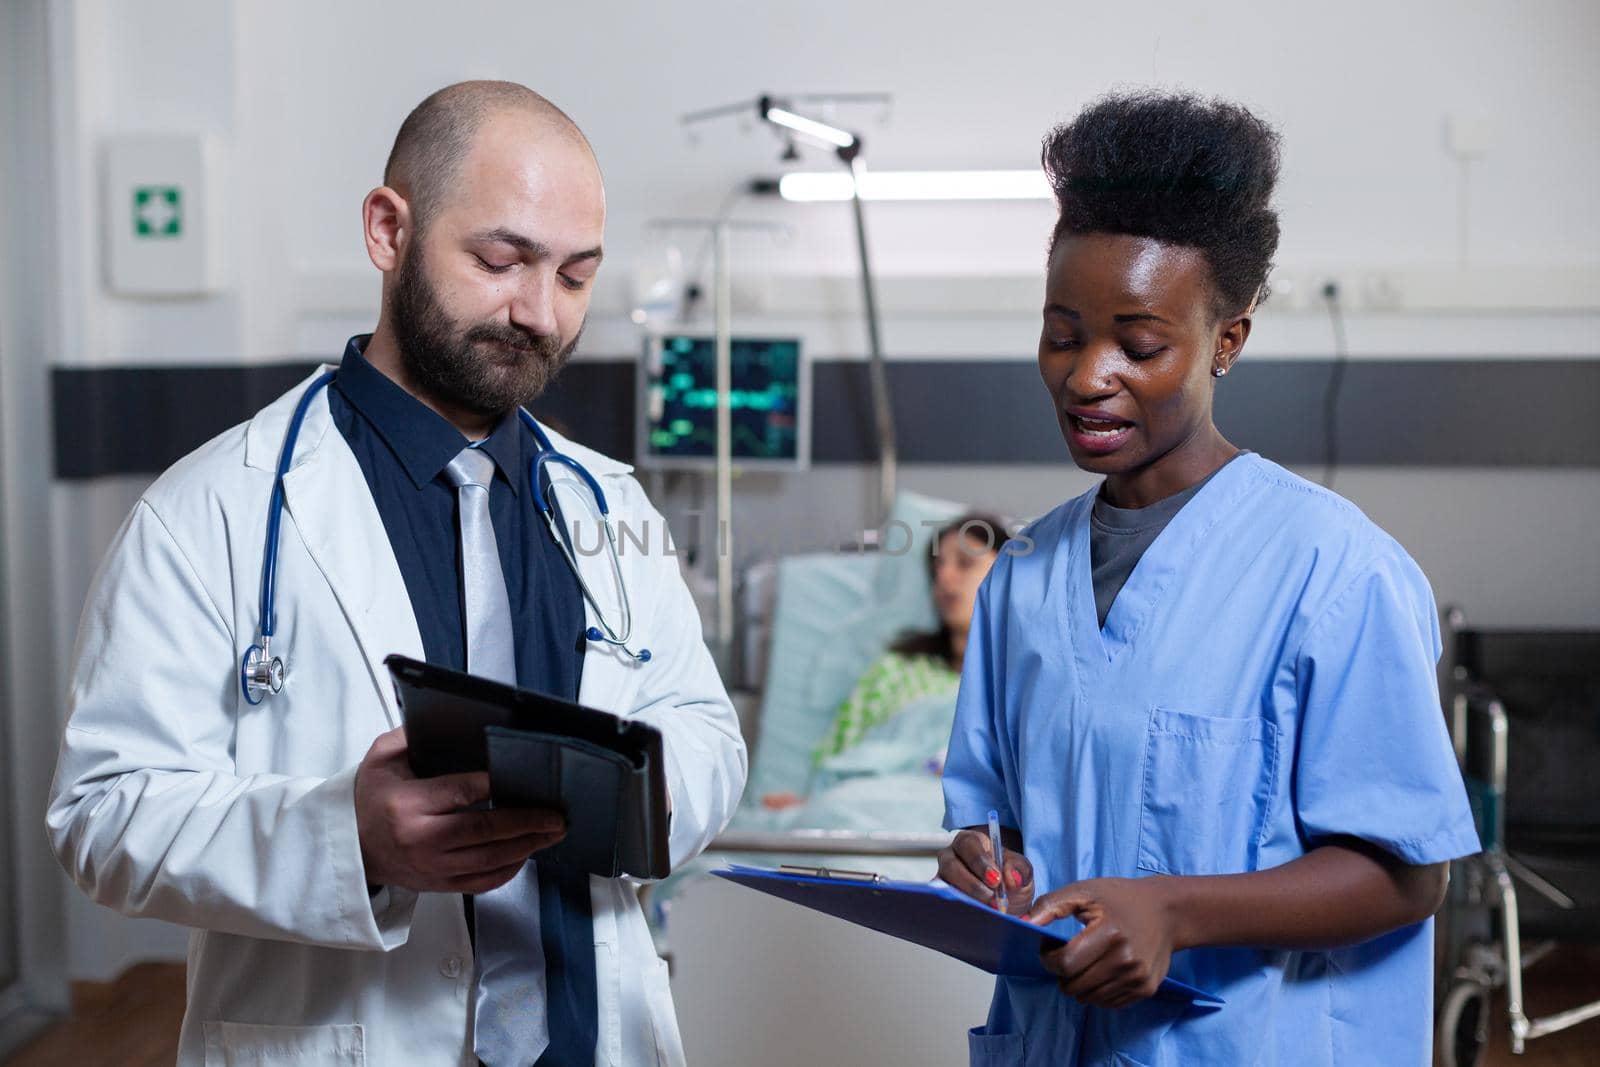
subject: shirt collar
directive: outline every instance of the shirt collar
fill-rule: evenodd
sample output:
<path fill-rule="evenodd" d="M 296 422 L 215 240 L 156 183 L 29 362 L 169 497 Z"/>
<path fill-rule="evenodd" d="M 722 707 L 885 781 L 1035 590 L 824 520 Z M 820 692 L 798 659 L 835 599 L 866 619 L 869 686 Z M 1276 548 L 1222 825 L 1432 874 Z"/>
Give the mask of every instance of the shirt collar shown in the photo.
<path fill-rule="evenodd" d="M 365 359 L 364 350 L 372 335 L 357 335 L 349 339 L 335 381 L 343 396 L 370 423 L 419 490 L 435 479 L 468 443 L 467 438 L 447 420 L 399 386 Z M 511 411 L 482 444 L 513 491 L 520 493 L 519 479 L 513 475 L 523 467 L 524 434 L 520 432 L 518 412 Z"/>
<path fill-rule="evenodd" d="M 519 413 L 515 409 L 504 417 L 489 436 L 481 442 L 480 446 L 496 463 L 501 477 L 508 483 L 514 494 L 519 495 L 523 479 L 518 473 L 526 469 L 527 462 L 525 448 L 530 436 L 522 426 Z"/>

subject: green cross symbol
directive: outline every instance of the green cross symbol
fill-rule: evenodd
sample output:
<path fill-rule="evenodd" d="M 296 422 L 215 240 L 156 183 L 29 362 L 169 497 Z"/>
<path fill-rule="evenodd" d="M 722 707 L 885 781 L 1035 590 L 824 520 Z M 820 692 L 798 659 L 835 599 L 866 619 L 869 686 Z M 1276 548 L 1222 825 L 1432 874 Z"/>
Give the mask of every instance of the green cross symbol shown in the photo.
<path fill-rule="evenodd" d="M 181 188 L 173 186 L 136 186 L 133 192 L 133 210 L 135 235 L 139 237 L 175 237 L 182 233 L 182 203 Z"/>

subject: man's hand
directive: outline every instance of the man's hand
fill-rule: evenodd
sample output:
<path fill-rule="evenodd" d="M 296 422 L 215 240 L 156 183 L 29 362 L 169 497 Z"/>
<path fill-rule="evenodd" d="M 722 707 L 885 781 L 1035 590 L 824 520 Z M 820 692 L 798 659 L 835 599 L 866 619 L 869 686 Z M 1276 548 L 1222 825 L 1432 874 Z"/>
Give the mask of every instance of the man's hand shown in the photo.
<path fill-rule="evenodd" d="M 997 889 L 1004 878 L 1007 895 L 1007 913 L 1021 915 L 1028 911 L 1034 895 L 1034 874 L 1030 863 L 1020 851 L 1014 851 L 1010 844 L 1020 843 L 1020 838 L 1004 844 L 1001 864 L 997 867 L 986 827 L 962 829 L 939 855 L 938 875 L 947 885 L 984 903 L 998 908 Z M 1002 829 L 1003 837 L 1016 835 L 1014 830 Z"/>
<path fill-rule="evenodd" d="M 1153 995 L 1168 972 L 1175 945 L 1175 926 L 1167 890 L 1169 880 L 1160 878 L 1122 879 L 1084 880 L 1043 896 L 1025 917 L 1040 926 L 1073 915 L 1085 923 L 1084 929 L 1063 946 L 1042 952 L 1044 967 L 1058 976 L 1061 990 L 1084 1004 L 1108 1008 L 1123 1008 Z"/>
<path fill-rule="evenodd" d="M 462 810 L 490 798 L 488 774 L 481 772 L 417 779 L 408 767 L 404 729 L 397 728 L 377 737 L 357 770 L 354 792 L 361 856 L 367 882 L 418 891 L 481 894 L 503 885 L 516 875 L 528 857 L 559 842 L 566 835 L 565 820 L 558 812 L 528 809 Z"/>

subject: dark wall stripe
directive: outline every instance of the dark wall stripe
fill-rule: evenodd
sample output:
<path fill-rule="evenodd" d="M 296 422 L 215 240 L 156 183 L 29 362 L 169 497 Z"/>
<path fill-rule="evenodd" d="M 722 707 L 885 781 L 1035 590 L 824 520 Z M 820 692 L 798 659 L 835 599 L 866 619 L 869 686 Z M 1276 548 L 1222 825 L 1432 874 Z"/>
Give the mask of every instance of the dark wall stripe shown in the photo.
<path fill-rule="evenodd" d="M 1340 463 L 1358 465 L 1600 467 L 1600 360 L 1365 360 L 1348 363 L 1339 396 L 1337 434 Z M 1285 463 L 1320 463 L 1325 459 L 1324 400 L 1334 365 L 1330 362 L 1252 361 L 1245 359 L 1219 385 L 1215 419 L 1231 440 Z"/>
<path fill-rule="evenodd" d="M 1600 467 L 1600 359 L 1362 360 L 1346 364 L 1338 418 L 1339 459 L 1343 464 L 1392 466 Z M 311 363 L 244 366 L 59 368 L 53 372 L 56 476 L 65 479 L 158 472 L 192 448 L 250 415 L 310 372 Z M 1060 463 L 1066 451 L 1032 361 L 894 360 L 889 366 L 902 463 Z M 1244 360 L 1218 386 L 1215 418 L 1229 439 L 1284 463 L 1315 464 L 1324 460 L 1323 403 L 1334 365 L 1326 360 Z M 533 410 L 601 452 L 628 459 L 633 455 L 634 369 L 631 360 L 575 361 Z M 867 366 L 861 361 L 818 360 L 814 366 L 813 460 L 818 463 L 867 463 L 875 457 Z"/>
<path fill-rule="evenodd" d="M 157 473 L 190 450 L 258 410 L 310 373 L 314 364 L 156 367 L 56 368 L 52 373 L 56 477 L 79 480 L 102 475 Z"/>
<path fill-rule="evenodd" d="M 156 474 L 203 442 L 244 421 L 313 372 L 314 362 L 257 365 L 82 368 L 55 368 L 52 373 L 55 473 L 58 478 L 72 480 L 119 474 Z M 569 364 L 559 380 L 532 409 L 562 432 L 580 431 L 584 443 L 622 459 L 632 454 L 634 366 L 631 362 L 590 362 Z M 586 409 L 604 413 L 601 418 L 586 418 Z"/>

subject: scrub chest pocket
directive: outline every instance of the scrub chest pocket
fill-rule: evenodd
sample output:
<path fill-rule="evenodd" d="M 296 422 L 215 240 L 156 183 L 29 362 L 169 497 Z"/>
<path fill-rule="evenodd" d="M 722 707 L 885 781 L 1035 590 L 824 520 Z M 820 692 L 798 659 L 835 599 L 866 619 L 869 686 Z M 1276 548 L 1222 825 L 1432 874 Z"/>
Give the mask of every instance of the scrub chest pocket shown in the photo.
<path fill-rule="evenodd" d="M 1217 718 L 1156 707 L 1150 711 L 1144 745 L 1137 868 L 1169 875 L 1205 875 L 1241 873 L 1256 870 L 1259 850 L 1267 830 L 1277 784 L 1278 727 L 1257 717 Z"/>
<path fill-rule="evenodd" d="M 968 1031 L 969 1067 L 1016 1067 L 1026 1061 L 1022 1033 L 988 1034 L 985 1028 L 979 1027 Z"/>

